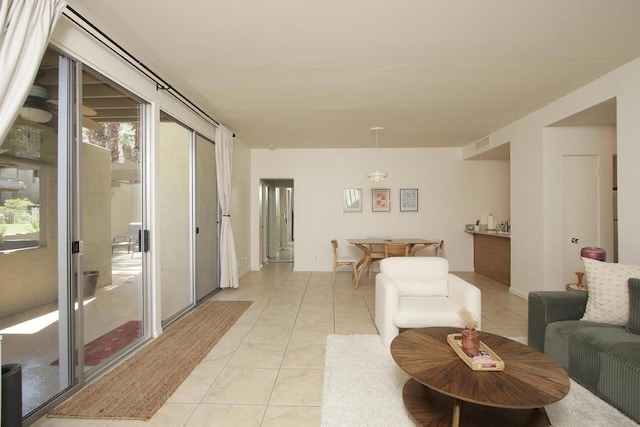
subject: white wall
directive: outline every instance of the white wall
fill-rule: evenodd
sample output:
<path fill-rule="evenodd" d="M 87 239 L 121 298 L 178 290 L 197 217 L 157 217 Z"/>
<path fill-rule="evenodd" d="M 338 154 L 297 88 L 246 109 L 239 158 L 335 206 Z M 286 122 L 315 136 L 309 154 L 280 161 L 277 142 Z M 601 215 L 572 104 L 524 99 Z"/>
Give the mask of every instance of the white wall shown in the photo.
<path fill-rule="evenodd" d="M 445 240 L 447 257 L 454 271 L 473 271 L 472 236 L 463 232 L 464 225 L 490 213 L 499 221 L 509 217 L 509 166 L 507 161 L 463 161 L 460 148 L 407 148 L 403 149 L 380 149 L 380 168 L 389 173 L 389 179 L 375 185 L 366 179 L 366 174 L 376 167 L 375 149 L 299 149 L 251 150 L 251 256 L 253 269 L 260 268 L 259 249 L 259 187 L 261 179 L 293 179 L 295 191 L 294 204 L 295 264 L 294 269 L 298 271 L 331 271 L 333 263 L 330 240 L 337 237 L 340 245 L 347 245 L 346 238 L 374 235 L 387 235 L 393 237 L 419 237 Z M 361 188 L 363 192 L 363 211 L 358 213 L 344 213 L 342 207 L 342 192 L 343 188 Z M 371 188 L 389 188 L 391 192 L 391 213 L 371 212 Z M 419 188 L 419 212 L 399 212 L 399 192 L 400 188 Z"/>
<path fill-rule="evenodd" d="M 547 250 L 555 245 L 548 240 L 557 236 L 549 236 L 546 230 L 559 220 L 554 205 L 559 188 L 545 188 L 543 176 L 552 169 L 557 157 L 544 151 L 544 128 L 564 118 L 615 97 L 617 102 L 617 119 L 619 259 L 620 263 L 640 265 L 640 229 L 637 225 L 637 219 L 640 215 L 640 198 L 637 190 L 640 186 L 640 176 L 637 172 L 640 157 L 640 59 L 636 59 L 570 94 L 491 134 L 491 140 L 498 144 L 510 142 L 511 158 L 511 212 L 514 230 L 512 236 L 511 291 L 525 297 L 530 291 L 555 288 L 562 277 L 557 277 L 556 259 Z"/>
<path fill-rule="evenodd" d="M 251 223 L 251 207 L 252 194 L 257 198 L 258 191 L 252 193 L 250 183 L 251 171 L 251 153 L 248 147 L 240 140 L 236 138 L 234 141 L 234 147 L 232 173 L 232 178 L 231 221 L 234 234 L 238 265 L 239 275 L 242 276 L 248 272 L 251 268 L 251 232 L 249 224 Z"/>

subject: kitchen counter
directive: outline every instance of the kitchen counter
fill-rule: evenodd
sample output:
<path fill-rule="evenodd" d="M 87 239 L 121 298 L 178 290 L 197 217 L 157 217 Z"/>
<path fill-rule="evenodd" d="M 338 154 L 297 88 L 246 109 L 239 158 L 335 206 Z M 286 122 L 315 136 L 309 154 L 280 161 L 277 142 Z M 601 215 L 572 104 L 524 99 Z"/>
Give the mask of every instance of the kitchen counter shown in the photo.
<path fill-rule="evenodd" d="M 494 231 L 479 231 L 463 230 L 473 236 L 474 242 L 474 271 L 508 286 L 510 286 L 510 233 L 497 233 Z"/>
<path fill-rule="evenodd" d="M 498 233 L 494 231 L 481 231 L 465 230 L 467 229 L 463 230 L 467 233 L 471 234 L 475 234 L 491 236 L 498 237 L 506 238 L 510 238 L 511 234 L 510 232 L 504 232 Z"/>

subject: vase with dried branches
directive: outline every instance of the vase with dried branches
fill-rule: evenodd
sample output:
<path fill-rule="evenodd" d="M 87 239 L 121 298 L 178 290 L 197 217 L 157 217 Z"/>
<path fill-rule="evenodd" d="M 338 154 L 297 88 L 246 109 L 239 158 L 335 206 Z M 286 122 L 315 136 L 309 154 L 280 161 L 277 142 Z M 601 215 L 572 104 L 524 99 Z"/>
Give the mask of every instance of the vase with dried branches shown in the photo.
<path fill-rule="evenodd" d="M 461 332 L 461 346 L 464 353 L 471 357 L 479 355 L 479 349 L 480 345 L 479 332 L 476 330 L 477 326 L 477 321 L 473 317 L 472 313 L 468 309 L 463 307 L 458 312 L 459 316 L 461 317 L 464 328 Z"/>

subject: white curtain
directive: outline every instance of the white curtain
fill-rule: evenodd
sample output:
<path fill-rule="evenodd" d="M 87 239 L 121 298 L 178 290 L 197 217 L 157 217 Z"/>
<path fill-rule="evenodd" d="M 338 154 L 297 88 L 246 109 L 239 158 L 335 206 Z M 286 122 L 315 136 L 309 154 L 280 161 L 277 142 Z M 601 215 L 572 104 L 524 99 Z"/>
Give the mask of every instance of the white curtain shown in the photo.
<path fill-rule="evenodd" d="M 215 146 L 218 195 L 222 214 L 220 242 L 220 288 L 237 288 L 239 283 L 237 260 L 234 238 L 230 217 L 232 173 L 233 143 L 233 133 L 223 126 L 219 124 L 215 134 Z"/>
<path fill-rule="evenodd" d="M 61 0 L 0 0 L 0 146 L 3 142 L 29 92 L 52 33 L 66 3 Z"/>

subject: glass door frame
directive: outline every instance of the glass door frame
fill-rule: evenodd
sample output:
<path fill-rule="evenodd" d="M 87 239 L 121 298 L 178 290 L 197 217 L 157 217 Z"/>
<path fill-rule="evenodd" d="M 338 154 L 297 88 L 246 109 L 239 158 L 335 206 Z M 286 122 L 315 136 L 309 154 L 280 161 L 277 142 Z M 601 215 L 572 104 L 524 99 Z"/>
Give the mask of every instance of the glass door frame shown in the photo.
<path fill-rule="evenodd" d="M 140 124 L 138 128 L 140 134 L 138 138 L 140 145 L 140 169 L 139 173 L 140 183 L 140 219 L 142 224 L 140 232 L 139 251 L 141 257 L 140 288 L 139 314 L 142 327 L 141 336 L 115 353 L 115 357 L 88 370 L 84 367 L 84 336 L 84 306 L 78 302 L 83 300 L 83 287 L 78 284 L 84 270 L 82 251 L 83 227 L 82 220 L 83 216 L 82 205 L 82 183 L 80 150 L 83 143 L 83 126 L 81 120 L 76 120 L 75 132 L 73 174 L 76 193 L 73 202 L 75 206 L 73 216 L 75 221 L 73 225 L 75 238 L 71 240 L 80 242 L 80 253 L 76 255 L 72 269 L 72 278 L 76 281 L 71 288 L 77 290 L 77 310 L 75 334 L 77 353 L 78 354 L 76 363 L 77 377 L 81 386 L 109 370 L 122 359 L 135 351 L 151 339 L 152 323 L 151 315 L 152 311 L 152 292 L 150 258 L 149 254 L 152 246 L 148 241 L 149 233 L 148 224 L 150 224 L 149 214 L 150 196 L 152 188 L 150 174 L 150 138 L 152 134 L 153 108 L 148 102 L 112 80 L 97 70 L 87 67 L 89 73 L 100 75 L 111 85 L 136 100 L 139 104 L 138 116 Z M 82 118 L 83 92 L 83 64 L 78 61 L 75 81 L 76 89 L 76 95 L 74 117 Z"/>
<path fill-rule="evenodd" d="M 218 190 L 217 177 L 218 160 L 216 156 L 215 147 L 216 142 L 201 134 L 193 131 L 193 150 L 192 154 L 193 160 L 193 189 L 192 193 L 193 201 L 192 205 L 193 213 L 193 222 L 195 225 L 193 228 L 193 250 L 194 255 L 193 259 L 195 294 L 196 304 L 201 303 L 220 290 L 220 243 L 221 213 Z M 198 205 L 199 201 L 198 196 L 201 183 L 198 182 L 199 175 L 197 157 L 199 141 L 203 144 L 210 144 L 213 151 L 213 157 L 214 175 L 213 173 L 215 196 L 215 223 L 213 232 L 215 233 L 214 255 L 216 264 L 214 274 L 214 279 L 215 283 L 213 289 L 202 291 L 198 295 L 198 259 L 204 255 L 198 252 L 198 241 L 197 230 L 200 211 Z"/>
<path fill-rule="evenodd" d="M 141 264 L 140 319 L 142 323 L 142 336 L 132 344 L 120 351 L 115 359 L 85 371 L 84 357 L 84 305 L 79 302 L 84 301 L 84 288 L 78 284 L 82 283 L 83 261 L 82 208 L 81 203 L 82 191 L 81 162 L 80 151 L 82 142 L 82 109 L 83 99 L 82 88 L 83 64 L 61 54 L 60 81 L 60 122 L 58 142 L 59 150 L 58 175 L 59 189 L 65 189 L 59 192 L 58 205 L 58 244 L 59 260 L 58 269 L 60 312 L 60 340 L 59 349 L 61 357 L 61 385 L 63 376 L 68 382 L 70 392 L 74 392 L 85 385 L 87 381 L 99 376 L 128 354 L 132 353 L 151 337 L 150 298 L 151 284 L 149 278 L 148 248 L 144 235 L 148 235 L 148 212 L 150 185 L 147 172 L 149 168 L 149 141 L 152 107 L 140 98 L 139 126 L 140 154 L 141 203 L 142 237 L 140 242 Z M 64 365 L 62 357 L 66 357 L 69 363 Z"/>
<path fill-rule="evenodd" d="M 196 137 L 196 132 L 189 126 L 164 110 L 160 110 L 160 117 L 164 117 L 171 120 L 174 124 L 183 128 L 188 132 L 188 204 L 187 209 L 189 209 L 188 215 L 189 223 L 188 227 L 189 247 L 188 261 L 189 277 L 189 303 L 185 306 L 163 319 L 162 306 L 162 301 L 158 304 L 157 309 L 160 313 L 159 317 L 160 325 L 164 328 L 170 325 L 194 308 L 197 304 L 196 297 L 196 279 L 195 260 L 196 256 L 195 231 L 195 190 L 196 182 L 195 169 L 196 161 L 195 157 Z M 163 143 L 161 139 L 162 132 L 160 130 L 156 133 L 160 136 L 157 142 L 156 156 L 159 156 L 159 152 L 163 147 Z M 158 203 L 158 198 L 162 196 L 157 191 L 155 195 L 156 211 L 155 220 L 159 222 Z M 160 172 L 157 167 L 160 162 L 158 159 L 155 163 L 156 167 L 156 182 L 159 180 L 158 176 Z M 161 287 L 165 285 L 162 276 L 159 282 Z M 162 296 L 162 288 L 155 291 Z M 160 268 L 156 271 L 162 275 Z M 159 230 L 162 227 L 155 227 Z"/>
<path fill-rule="evenodd" d="M 59 349 L 60 367 L 59 378 L 61 390 L 72 390 L 80 388 L 82 383 L 82 377 L 78 377 L 73 358 L 77 334 L 77 320 L 73 308 L 77 298 L 74 291 L 76 284 L 73 273 L 78 257 L 72 254 L 71 242 L 77 233 L 76 227 L 73 220 L 76 214 L 73 193 L 73 186 L 77 180 L 75 164 L 77 133 L 73 106 L 76 102 L 76 88 L 75 83 L 79 65 L 67 56 L 59 55 L 59 82 L 58 155 L 58 270 Z"/>

